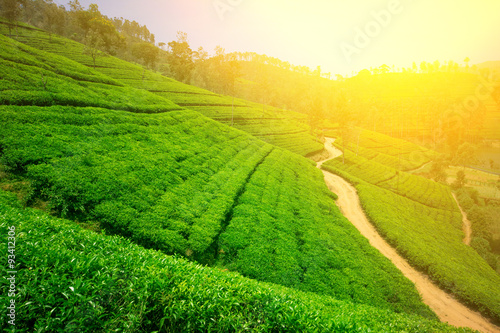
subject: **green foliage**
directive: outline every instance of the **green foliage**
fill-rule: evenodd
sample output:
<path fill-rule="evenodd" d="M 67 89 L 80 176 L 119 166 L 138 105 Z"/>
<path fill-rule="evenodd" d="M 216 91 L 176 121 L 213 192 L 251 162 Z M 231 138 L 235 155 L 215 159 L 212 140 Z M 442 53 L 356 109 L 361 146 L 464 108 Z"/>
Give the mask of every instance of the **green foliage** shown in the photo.
<path fill-rule="evenodd" d="M 50 42 L 37 31 L 21 29 L 25 35 L 20 38 L 25 43 L 70 57 L 82 65 L 4 38 L 6 69 L 5 91 L 5 104 L 34 104 L 39 106 L 0 106 L 0 120 L 4 126 L 0 136 L 1 160 L 11 173 L 26 177 L 32 188 L 26 202 L 42 199 L 49 202 L 49 208 L 62 216 L 90 224 L 99 223 L 107 233 L 122 235 L 145 247 L 188 256 L 202 263 L 216 263 L 244 271 L 245 275 L 339 298 L 402 312 L 413 312 L 432 318 L 433 314 L 421 302 L 414 288 L 385 258 L 375 252 L 333 206 L 334 195 L 327 190 L 318 171 L 311 162 L 262 142 L 240 131 L 207 119 L 197 112 L 187 110 L 171 111 L 178 106 L 163 98 L 146 91 L 184 98 L 185 103 L 205 107 L 212 112 L 214 105 L 230 105 L 228 98 L 182 84 L 111 57 L 99 59 L 103 75 L 85 67 L 92 64 L 90 57 L 82 52 L 84 46 L 55 36 Z M 306 134 L 308 129 L 298 114 L 273 108 L 263 109 L 260 117 L 240 117 L 239 126 L 272 143 L 278 142 L 294 151 L 307 154 L 322 146 Z M 281 235 L 273 246 L 262 250 L 253 246 L 269 240 L 265 238 L 246 238 L 234 232 L 233 226 L 243 221 L 252 227 L 262 218 L 264 231 Z M 132 332 L 144 311 L 145 299 L 126 294 L 131 300 L 127 325 Z M 102 325 L 101 308 L 70 303 L 69 307 L 94 312 L 85 325 Z M 267 192 L 264 202 L 253 196 L 253 187 L 268 188 L 283 195 L 274 199 L 274 192 Z M 262 106 L 236 99 L 237 104 L 257 114 Z M 141 112 L 172 111 L 154 115 L 134 114 L 118 110 Z M 268 260 L 279 268 L 275 272 L 260 262 Z M 124 303 L 124 299 L 114 295 L 108 302 Z M 36 85 L 36 70 L 42 71 L 41 82 Z M 255 267 L 266 267 L 267 275 L 262 275 Z M 250 208 L 253 204 L 261 209 L 257 215 Z M 198 317 L 190 307 L 188 318 Z M 60 62 L 62 73 L 55 69 Z M 265 176 L 272 175 L 269 185 Z M 228 108 L 220 111 L 228 116 Z M 170 303 L 161 303 L 164 310 Z M 57 288 L 55 297 L 63 292 Z M 118 290 L 126 286 L 117 283 Z M 85 80 L 76 77 L 87 75 Z"/>
<path fill-rule="evenodd" d="M 358 155 L 364 157 L 369 160 L 403 171 L 409 171 L 418 168 L 427 163 L 432 159 L 438 156 L 438 153 L 407 141 L 395 138 L 376 132 L 358 128 L 359 134 L 359 138 L 347 145 L 347 148 L 354 152 Z M 342 139 L 339 139 L 334 142 L 338 148 L 342 146 Z"/>
<path fill-rule="evenodd" d="M 342 215 L 332 201 L 331 193 L 324 185 L 323 176 L 305 160 L 298 159 L 291 153 L 275 149 L 257 168 L 249 180 L 231 215 L 231 219 L 227 228 L 220 238 L 221 264 L 246 276 L 260 280 L 276 283 L 307 291 L 312 291 L 344 300 L 373 305 L 399 312 L 408 312 L 417 313 L 427 317 L 433 317 L 430 311 L 420 303 L 418 294 L 410 282 L 385 258 L 376 251 Z"/>
<path fill-rule="evenodd" d="M 134 55 L 138 58 L 142 59 L 144 63 L 148 66 L 152 68 L 155 64 L 157 60 L 159 52 L 158 48 L 151 44 L 146 42 L 141 42 L 143 43 L 138 43 L 134 44 L 132 51 Z"/>
<path fill-rule="evenodd" d="M 465 174 L 463 170 L 459 170 L 457 173 L 456 178 L 452 185 L 451 183 L 452 188 L 456 189 L 460 189 L 461 188 L 465 185 L 466 181 Z"/>
<path fill-rule="evenodd" d="M 251 171 L 266 155 L 271 148 L 242 132 L 229 129 L 192 111 L 174 112 L 160 116 L 140 116 L 101 109 L 60 107 L 35 108 L 3 107 L 0 115 L 6 126 L 0 135 L 0 144 L 3 149 L 2 162 L 13 171 L 26 172 L 32 183 L 32 198 L 43 197 L 62 215 L 83 220 L 99 220 L 108 231 L 129 236 L 141 244 L 170 252 L 184 253 L 189 250 L 201 255 L 211 245 L 236 197 Z"/>
<path fill-rule="evenodd" d="M 102 107 L 112 109 L 150 113 L 171 111 L 181 108 L 170 101 L 143 90 L 135 89 L 127 86 L 66 58 L 35 49 L 0 35 L 0 71 L 2 79 L 0 83 L 0 104 L 7 105 L 35 105 L 40 106 L 61 105 Z"/>
<path fill-rule="evenodd" d="M 71 331 L 76 332 L 112 331 L 133 332 L 232 332 L 249 330 L 255 332 L 365 332 L 374 331 L 397 332 L 471 332 L 413 315 L 403 315 L 367 306 L 338 301 L 331 298 L 243 278 L 241 275 L 204 267 L 151 250 L 146 250 L 121 237 L 100 235 L 79 228 L 71 222 L 53 218 L 39 211 L 19 208 L 10 195 L 0 190 L 0 231 L 5 235 L 10 227 L 15 227 L 17 247 L 16 252 L 16 332 L 48 331 L 53 332 Z M 8 317 L 4 315 L 0 320 L 2 330 L 8 330 Z M 5 309 L 10 299 L 2 296 L 0 306 Z M 7 242 L 1 242 L 2 253 L 6 253 Z M 7 279 L 2 279 L 2 289 L 7 288 Z"/>
<path fill-rule="evenodd" d="M 350 174 L 350 175 L 363 180 L 369 183 L 391 191 L 395 193 L 433 208 L 438 208 L 453 211 L 457 210 L 456 204 L 451 196 L 450 188 L 446 186 L 425 178 L 397 170 L 357 155 L 353 151 L 346 150 L 345 157 L 345 164 L 342 163 L 342 158 L 338 158 L 324 163 L 325 169 L 329 171 L 339 169 Z"/>
<path fill-rule="evenodd" d="M 258 136 L 266 142 L 285 148 L 302 155 L 307 155 L 322 150 L 322 144 L 309 134 L 309 128 L 305 123 L 305 117 L 298 113 L 270 107 L 235 98 L 233 107 L 233 97 L 218 95 L 212 92 L 176 81 L 114 57 L 107 56 L 98 58 L 99 66 L 95 68 L 101 76 L 113 81 L 115 84 L 126 85 L 125 91 L 115 95 L 110 91 L 97 91 L 99 101 L 87 101 L 93 95 L 77 98 L 83 102 L 76 102 L 54 93 L 44 93 L 40 96 L 25 96 L 19 101 L 19 97 L 6 93 L 5 103 L 28 105 L 54 105 L 58 104 L 80 106 L 86 105 L 149 113 L 175 109 L 182 107 L 191 108 L 207 116 L 225 123 L 234 125 L 234 127 Z M 21 36 L 17 39 L 35 48 L 62 55 L 72 60 L 69 64 L 81 63 L 77 68 L 82 68 L 81 73 L 96 72 L 87 69 L 94 66 L 94 60 L 91 53 L 84 53 L 85 46 L 75 42 L 61 37 L 53 36 L 51 42 L 43 31 L 20 28 Z M 69 87 L 60 87 L 67 91 L 72 91 L 70 98 L 75 99 L 82 94 Z M 52 58 L 45 51 L 42 58 Z M 142 91 L 142 95 L 137 96 L 139 89 L 151 92 Z M 0 23 L 0 32 L 6 27 Z M 166 103 L 159 108 L 153 105 Z M 115 102 L 124 100 L 125 105 Z M 91 48 L 99 53 L 98 48 Z M 39 79 L 36 85 L 41 85 Z M 15 63 L 18 58 L 11 60 Z"/>
<path fill-rule="evenodd" d="M 187 40 L 187 35 L 182 32 L 178 32 L 177 35 L 178 41 L 173 41 L 168 43 L 171 53 L 169 53 L 169 57 L 168 61 L 175 78 L 179 81 L 187 83 L 190 79 L 194 63 L 193 62 L 193 52 L 190 47 Z"/>
<path fill-rule="evenodd" d="M 15 21 L 19 18 L 21 11 L 20 4 L 21 6 L 21 1 L 17 0 L 3 0 L 1 4 L 1 15 L 5 17 L 9 23 L 8 25 L 9 31 L 9 36 L 11 33 L 12 25 L 13 25 Z"/>
<path fill-rule="evenodd" d="M 494 246 L 498 241 L 498 207 L 492 204 L 484 204 L 478 196 L 477 190 L 470 188 L 462 188 L 458 190 L 457 198 L 462 208 L 466 211 L 467 217 L 471 223 L 472 233 L 472 237 L 471 246 L 494 270 L 498 270 L 498 261 L 500 257 Z"/>
<path fill-rule="evenodd" d="M 63 107 L 24 107 L 2 106 L 0 120 L 5 126 L 0 136 L 1 160 L 11 171 L 27 177 L 31 183 L 31 192 L 28 201 L 40 198 L 49 202 L 51 209 L 66 217 L 89 223 L 99 221 L 106 232 L 123 235 L 146 247 L 187 256 L 204 263 L 220 263 L 255 278 L 402 312 L 413 312 L 432 317 L 432 313 L 423 305 L 411 284 L 380 255 L 375 253 L 369 245 L 341 215 L 333 203 L 334 195 L 325 187 L 321 174 L 311 161 L 259 141 L 245 133 L 225 126 L 189 110 L 153 115 L 141 115 L 102 109 Z M 271 223 L 261 234 L 274 239 L 262 239 L 248 230 L 262 216 Z M 272 246 L 260 254 L 255 247 L 265 243 Z M 276 264 L 276 268 L 258 265 L 261 260 Z M 261 202 L 259 194 L 264 188 L 266 193 Z M 221 251 L 229 253 L 218 260 Z M 245 243 L 241 243 L 240 233 L 244 234 Z"/>
<path fill-rule="evenodd" d="M 415 267 L 425 272 L 443 288 L 450 291 L 465 303 L 497 321 L 500 320 L 500 276 L 472 249 L 461 242 L 463 237 L 461 216 L 456 205 L 453 207 L 450 189 L 421 177 L 411 178 L 403 172 L 400 172 L 402 179 L 415 179 L 410 183 L 401 182 L 399 190 L 386 186 L 389 182 L 374 184 L 372 180 L 380 168 L 370 166 L 367 170 L 357 163 L 355 167 L 349 165 L 343 166 L 340 157 L 323 165 L 324 169 L 340 175 L 355 184 L 362 206 L 370 220 L 387 241 L 394 247 Z M 358 163 L 364 161 L 349 159 Z M 356 171 L 364 169 L 364 173 Z"/>

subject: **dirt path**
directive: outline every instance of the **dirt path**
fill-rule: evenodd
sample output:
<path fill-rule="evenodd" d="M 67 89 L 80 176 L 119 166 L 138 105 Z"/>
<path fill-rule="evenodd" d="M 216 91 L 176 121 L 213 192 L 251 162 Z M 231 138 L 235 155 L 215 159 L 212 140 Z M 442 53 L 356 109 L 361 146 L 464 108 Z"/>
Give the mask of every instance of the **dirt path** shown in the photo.
<path fill-rule="evenodd" d="M 432 161 L 428 161 L 430 162 L 427 162 L 421 166 L 415 169 L 409 170 L 408 170 L 405 172 L 411 173 L 415 173 L 423 169 L 428 166 L 428 165 L 432 163 Z"/>
<path fill-rule="evenodd" d="M 379 235 L 377 231 L 369 221 L 362 208 L 355 188 L 341 177 L 322 170 L 325 178 L 326 183 L 329 189 L 338 195 L 337 203 L 343 214 L 369 241 L 371 245 L 377 249 L 385 256 L 392 261 L 401 272 L 414 283 L 423 300 L 438 316 L 442 322 L 446 322 L 454 326 L 461 327 L 468 327 L 486 333 L 500 333 L 500 329 L 492 324 L 478 313 L 469 309 L 432 283 L 427 276 L 412 268 L 407 261 L 403 258 Z M 339 156 L 343 153 L 331 146 L 333 139 L 328 138 L 325 144 L 326 148 L 330 153 L 330 158 L 316 164 L 319 169 L 325 161 Z"/>
<path fill-rule="evenodd" d="M 463 240 L 464 244 L 470 246 L 472 230 L 471 226 L 471 222 L 468 219 L 466 214 L 463 210 L 458 201 L 455 194 L 452 194 L 454 199 L 456 202 L 459 208 L 462 215 L 463 226 L 462 228 L 465 235 L 464 239 Z"/>

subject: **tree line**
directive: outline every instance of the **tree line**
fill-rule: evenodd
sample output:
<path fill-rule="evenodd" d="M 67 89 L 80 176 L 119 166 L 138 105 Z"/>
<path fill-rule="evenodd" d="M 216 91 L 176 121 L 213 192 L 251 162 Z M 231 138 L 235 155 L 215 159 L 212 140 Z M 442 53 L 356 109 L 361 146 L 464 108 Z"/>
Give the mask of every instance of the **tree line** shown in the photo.
<path fill-rule="evenodd" d="M 9 28 L 9 35 L 17 37 L 16 21 L 20 21 L 44 30 L 49 34 L 49 37 L 52 41 L 52 34 L 57 34 L 84 43 L 91 56 L 95 59 L 100 52 L 120 57 L 126 60 L 137 62 L 150 66 L 154 65 L 158 58 L 159 48 L 155 46 L 155 35 L 144 25 L 122 18 L 110 18 L 102 14 L 96 4 L 90 4 L 88 8 L 84 8 L 78 0 L 72 0 L 66 6 L 58 5 L 51 0 L 0 0 L 0 14 L 7 20 Z"/>

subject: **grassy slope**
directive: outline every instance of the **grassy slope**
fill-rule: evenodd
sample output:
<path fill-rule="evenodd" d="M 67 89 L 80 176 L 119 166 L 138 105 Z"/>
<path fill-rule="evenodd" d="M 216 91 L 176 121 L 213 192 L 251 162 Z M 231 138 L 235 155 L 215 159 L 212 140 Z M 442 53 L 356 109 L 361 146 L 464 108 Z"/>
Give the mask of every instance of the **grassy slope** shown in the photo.
<path fill-rule="evenodd" d="M 417 169 L 428 163 L 440 154 L 436 152 L 405 140 L 399 139 L 380 133 L 360 128 L 356 128 L 351 139 L 349 141 L 346 148 L 356 153 L 356 155 L 378 163 L 388 167 L 404 171 L 409 171 Z M 342 139 L 338 138 L 335 142 L 335 146 L 340 149 L 343 149 Z M 332 131 L 332 135 L 337 135 L 337 131 Z"/>
<path fill-rule="evenodd" d="M 336 173 L 352 182 L 357 188 L 363 207 L 370 219 L 385 238 L 416 267 L 425 272 L 442 287 L 457 295 L 461 300 L 496 320 L 500 320 L 500 278 L 474 250 L 462 243 L 461 217 L 448 189 L 444 191 L 444 187 L 420 176 L 412 176 L 400 171 L 400 184 L 395 183 L 396 176 L 392 177 L 392 185 L 382 180 L 389 174 L 396 174 L 396 170 L 358 156 L 347 150 L 345 166 L 340 158 L 328 162 L 323 166 L 326 170 Z M 435 187 L 443 187 L 443 191 L 429 190 Z"/>
<path fill-rule="evenodd" d="M 36 105 L 40 106 L 57 105 L 88 106 L 102 107 L 112 109 L 151 113 L 178 110 L 182 108 L 172 102 L 145 91 L 126 86 L 117 81 L 61 56 L 53 55 L 49 56 L 44 52 L 0 35 L 0 42 L 2 46 L 0 50 L 1 79 L 0 84 L 0 103 L 6 105 Z"/>
<path fill-rule="evenodd" d="M 309 128 L 305 123 L 305 115 L 266 106 L 265 111 L 262 105 L 239 99 L 234 100 L 234 110 L 232 97 L 215 94 L 209 91 L 182 83 L 144 69 L 138 66 L 110 56 L 98 58 L 96 70 L 128 86 L 149 91 L 159 96 L 164 97 L 182 107 L 191 108 L 211 118 L 233 126 L 256 136 L 267 142 L 290 150 L 301 155 L 306 155 L 323 149 L 322 145 L 309 134 Z M 83 52 L 84 46 L 69 39 L 53 36 L 50 42 L 48 34 L 40 30 L 28 28 L 19 28 L 16 39 L 33 47 L 66 57 L 88 67 L 92 67 L 92 58 Z M 8 29 L 4 22 L 0 22 L 0 33 L 7 33 Z"/>
<path fill-rule="evenodd" d="M 16 241 L 16 282 L 18 289 L 16 296 L 16 332 L 51 331 L 106 331 L 147 332 L 208 331 L 227 332 L 249 330 L 256 332 L 367 332 L 371 331 L 398 332 L 468 332 L 469 330 L 453 328 L 435 321 L 428 321 L 419 316 L 397 314 L 372 307 L 342 302 L 326 297 L 247 279 L 238 274 L 204 267 L 151 250 L 147 250 L 121 237 L 100 235 L 80 228 L 72 222 L 51 217 L 42 212 L 30 209 L 22 209 L 11 194 L 0 190 L 0 231 L 5 235 L 14 230 Z M 1 315 L 0 326 L 4 329 L 8 328 L 7 315 Z M 10 298 L 2 297 L 0 304 L 5 309 Z M 2 254 L 7 252 L 7 242 L 1 242 Z M 2 287 L 7 289 L 6 280 L 2 278 Z"/>
<path fill-rule="evenodd" d="M 253 244 L 242 244 L 221 235 L 239 221 L 240 206 L 251 187 L 266 187 L 285 194 L 279 211 L 296 211 L 296 216 L 278 218 L 279 223 L 290 222 L 289 227 L 271 223 L 263 230 L 266 235 L 281 234 L 289 243 L 280 245 L 279 251 L 272 250 L 264 257 L 275 264 L 279 273 L 258 278 L 361 303 L 399 311 L 418 313 L 432 318 L 433 314 L 421 301 L 413 286 L 386 259 L 373 249 L 341 215 L 335 206 L 319 172 L 310 161 L 256 139 L 244 132 L 231 128 L 190 110 L 181 110 L 151 114 L 141 114 L 141 105 L 136 106 L 137 113 L 102 108 L 53 105 L 48 107 L 7 105 L 0 107 L 0 116 L 3 127 L 0 137 L 1 160 L 9 172 L 30 182 L 28 201 L 47 200 L 50 208 L 62 216 L 90 223 L 97 221 L 109 232 L 121 234 L 144 246 L 189 256 L 206 263 L 217 263 L 237 269 L 243 260 L 258 262 L 263 256 L 251 248 Z M 16 45 L 18 58 L 30 61 L 37 57 L 47 63 L 57 60 L 64 69 L 75 64 L 45 52 L 22 47 L 4 38 L 3 43 Z M 268 186 L 259 176 L 269 163 L 274 163 L 273 176 L 279 179 L 291 173 L 295 176 Z M 275 207 L 256 197 L 253 201 L 253 208 L 276 219 Z M 52 88 L 55 94 L 62 92 L 72 80 L 60 76 Z M 218 261 L 222 244 L 233 250 L 235 258 Z M 300 252 L 300 257 L 294 265 L 283 259 L 283 251 Z M 30 81 L 18 81 L 18 91 L 29 91 Z M 22 72 L 13 66 L 7 82 Z M 249 218 L 246 222 L 258 227 L 259 219 Z M 288 277 L 296 275 L 298 269 L 302 277 L 297 281 Z M 321 225 L 334 224 L 326 233 Z M 94 98 L 99 103 L 107 101 L 104 96 Z M 55 75 L 56 69 L 52 68 L 46 75 Z"/>

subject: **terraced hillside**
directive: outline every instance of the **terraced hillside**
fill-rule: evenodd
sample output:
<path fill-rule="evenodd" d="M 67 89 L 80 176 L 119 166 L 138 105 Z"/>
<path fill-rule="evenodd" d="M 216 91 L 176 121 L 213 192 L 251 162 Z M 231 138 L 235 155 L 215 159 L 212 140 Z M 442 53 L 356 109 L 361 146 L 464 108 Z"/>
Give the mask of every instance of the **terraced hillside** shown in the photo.
<path fill-rule="evenodd" d="M 440 155 L 434 151 L 408 141 L 396 138 L 380 133 L 360 128 L 356 128 L 356 134 L 354 138 L 348 141 L 346 148 L 356 153 L 356 156 L 364 157 L 368 160 L 393 168 L 404 171 L 410 171 L 421 167 Z M 335 141 L 335 146 L 342 150 L 343 145 L 341 137 Z"/>
<path fill-rule="evenodd" d="M 118 331 L 151 332 L 207 331 L 226 332 L 250 330 L 254 332 L 286 331 L 291 332 L 381 332 L 472 332 L 468 330 L 459 329 L 415 315 L 399 314 L 369 306 L 337 301 L 333 298 L 286 288 L 245 278 L 238 274 L 200 266 L 182 259 L 168 256 L 160 252 L 143 248 L 122 237 L 100 235 L 80 228 L 71 221 L 57 219 L 37 210 L 23 208 L 13 195 L 0 190 L 0 232 L 16 239 L 15 257 L 16 284 L 20 287 L 15 298 L 16 310 L 16 332 L 52 331 Z M 10 318 L 4 314 L 0 318 L 0 328 L 7 329 Z M 9 298 L 1 297 L 0 306 L 5 310 Z M 7 253 L 7 241 L 0 244 L 2 253 Z M 7 289 L 6 279 L 2 279 L 2 288 Z M 1 269 L 5 274 L 5 264 Z"/>
<path fill-rule="evenodd" d="M 355 185 L 364 210 L 371 221 L 385 239 L 416 268 L 424 272 L 442 288 L 454 294 L 462 301 L 498 322 L 500 318 L 500 276 L 471 248 L 463 244 L 462 220 L 461 215 L 448 187 L 422 177 L 409 174 L 357 155 L 353 151 L 346 150 L 345 165 L 340 157 L 323 164 L 323 168 L 348 180 Z"/>
<path fill-rule="evenodd" d="M 356 303 L 371 305 L 388 310 L 418 314 L 431 319 L 436 317 L 422 302 L 414 287 L 390 262 L 371 247 L 368 243 L 341 214 L 314 163 L 298 155 L 270 144 L 188 109 L 177 109 L 175 104 L 157 95 L 127 86 L 113 83 L 113 79 L 66 58 L 27 46 L 3 36 L 0 41 L 4 75 L 1 96 L 27 96 L 23 102 L 0 106 L 0 159 L 2 170 L 0 184 L 3 188 L 16 190 L 26 203 L 43 207 L 57 215 L 125 237 L 142 246 L 187 257 L 197 262 L 238 271 L 247 276 Z M 61 102 L 65 89 L 71 89 L 76 106 Z M 128 104 L 128 97 L 137 94 L 139 103 L 151 100 L 148 104 Z M 36 82 L 37 70 L 47 79 L 46 87 Z M 91 99 L 85 99 L 86 86 L 96 91 Z M 46 95 L 48 102 L 38 104 L 38 91 Z M 105 103 L 115 94 L 117 109 Z M 131 94 L 119 100 L 123 88 Z M 87 75 L 85 83 L 72 78 Z M 100 81 L 108 82 L 103 90 Z"/>
<path fill-rule="evenodd" d="M 199 112 L 211 118 L 247 132 L 267 142 L 281 147 L 302 155 L 307 155 L 322 150 L 324 146 L 311 136 L 309 127 L 306 123 L 306 117 L 302 114 L 295 112 L 283 110 L 243 100 L 216 94 L 212 92 L 182 83 L 145 69 L 141 66 L 135 65 L 111 56 L 97 57 L 95 70 L 127 86 L 148 91 L 171 101 L 182 108 L 188 108 Z M 84 45 L 68 39 L 48 34 L 42 30 L 19 23 L 15 39 L 32 47 L 69 58 L 89 68 L 94 67 L 92 57 L 84 52 Z M 8 28 L 5 21 L 0 21 L 0 33 L 7 34 Z"/>

